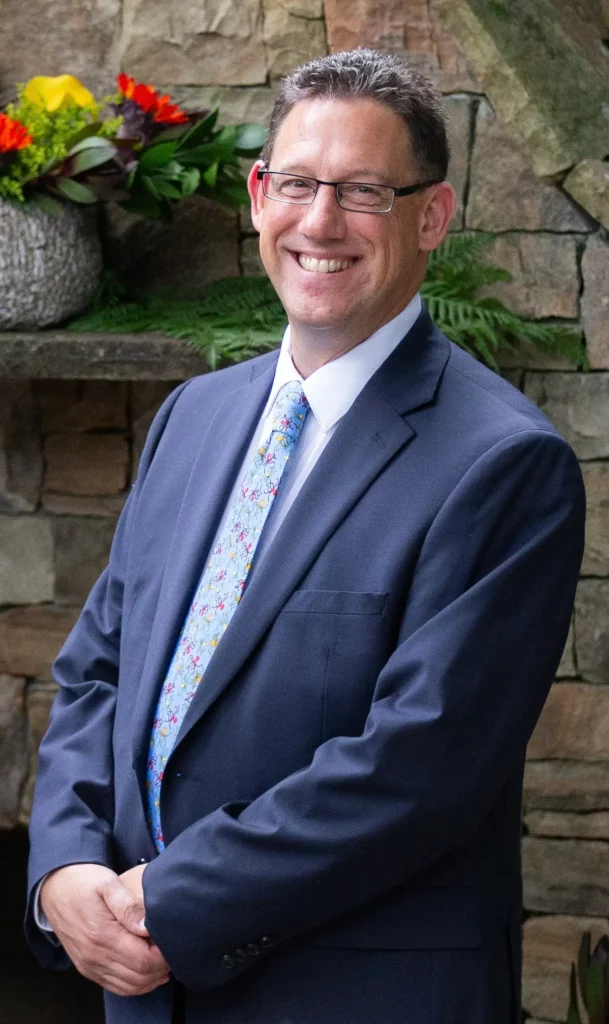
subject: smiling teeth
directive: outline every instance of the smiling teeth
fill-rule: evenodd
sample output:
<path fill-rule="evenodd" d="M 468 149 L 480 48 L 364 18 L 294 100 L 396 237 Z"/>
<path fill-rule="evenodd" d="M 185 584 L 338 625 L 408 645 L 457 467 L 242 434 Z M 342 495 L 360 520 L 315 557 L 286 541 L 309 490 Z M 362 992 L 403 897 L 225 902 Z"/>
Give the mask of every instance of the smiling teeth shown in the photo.
<path fill-rule="evenodd" d="M 301 254 L 298 257 L 298 261 L 301 267 L 308 271 L 320 273 L 331 273 L 347 269 L 355 263 L 355 259 L 343 261 L 334 259 L 329 260 L 325 259 L 319 259 Z"/>

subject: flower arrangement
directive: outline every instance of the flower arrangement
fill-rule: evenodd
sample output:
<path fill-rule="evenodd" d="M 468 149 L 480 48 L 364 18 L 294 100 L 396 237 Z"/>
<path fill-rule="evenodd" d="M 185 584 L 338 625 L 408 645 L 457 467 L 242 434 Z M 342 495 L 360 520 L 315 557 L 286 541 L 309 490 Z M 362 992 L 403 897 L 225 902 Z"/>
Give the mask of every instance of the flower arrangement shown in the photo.
<path fill-rule="evenodd" d="M 88 206 L 113 199 L 127 210 L 147 217 L 170 219 L 173 204 L 196 192 L 235 208 L 248 199 L 239 158 L 257 156 L 264 142 L 265 129 L 256 123 L 217 127 L 219 110 L 186 112 L 165 95 L 125 74 L 117 75 L 117 93 L 98 101 L 75 77 L 66 74 L 55 77 L 37 76 L 18 88 L 17 99 L 0 114 L 0 198 L 25 207 L 33 203 L 55 213 L 62 212 L 61 200 Z"/>

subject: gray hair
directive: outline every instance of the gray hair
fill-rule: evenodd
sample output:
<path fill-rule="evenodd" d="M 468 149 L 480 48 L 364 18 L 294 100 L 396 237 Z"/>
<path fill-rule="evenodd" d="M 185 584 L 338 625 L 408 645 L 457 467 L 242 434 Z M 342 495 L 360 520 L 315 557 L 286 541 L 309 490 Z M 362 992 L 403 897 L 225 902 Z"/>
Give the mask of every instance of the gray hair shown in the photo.
<path fill-rule="evenodd" d="M 407 128 L 420 174 L 426 180 L 443 180 L 446 176 L 450 155 L 445 113 L 441 97 L 429 80 L 396 55 L 365 48 L 359 48 L 314 59 L 299 67 L 281 81 L 271 116 L 269 131 L 260 157 L 268 165 L 279 129 L 292 108 L 300 101 L 314 98 L 344 100 L 368 98 L 387 106 L 402 118 Z"/>

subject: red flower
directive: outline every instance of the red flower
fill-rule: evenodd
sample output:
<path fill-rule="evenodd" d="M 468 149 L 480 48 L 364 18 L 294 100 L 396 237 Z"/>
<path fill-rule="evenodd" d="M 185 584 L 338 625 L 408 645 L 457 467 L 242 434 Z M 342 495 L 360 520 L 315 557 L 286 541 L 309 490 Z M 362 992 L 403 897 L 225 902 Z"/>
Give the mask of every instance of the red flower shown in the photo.
<path fill-rule="evenodd" d="M 26 127 L 16 120 L 11 119 L 8 115 L 0 113 L 0 152 L 5 153 L 23 149 L 32 144 L 33 140 Z"/>
<path fill-rule="evenodd" d="M 188 115 L 175 104 L 171 104 L 169 95 L 165 94 L 158 98 L 157 103 L 157 108 L 154 114 L 154 121 L 163 124 L 178 124 L 188 122 Z"/>
<path fill-rule="evenodd" d="M 165 94 L 159 96 L 152 86 L 141 83 L 136 83 L 133 78 L 124 74 L 118 74 L 117 79 L 118 89 L 124 97 L 137 105 L 143 113 L 151 115 L 154 122 L 167 125 L 186 123 L 189 116 L 175 104 L 171 104 L 169 95 Z"/>

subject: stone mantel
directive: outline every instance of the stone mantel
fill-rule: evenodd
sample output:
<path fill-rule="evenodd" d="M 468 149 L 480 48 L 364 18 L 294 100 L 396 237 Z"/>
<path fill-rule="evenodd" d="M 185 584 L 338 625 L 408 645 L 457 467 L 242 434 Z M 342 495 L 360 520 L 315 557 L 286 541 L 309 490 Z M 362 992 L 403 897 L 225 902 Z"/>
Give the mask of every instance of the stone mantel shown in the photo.
<path fill-rule="evenodd" d="M 177 381 L 208 371 L 209 367 L 204 359 L 193 352 L 186 342 L 169 338 L 161 333 L 116 334 L 112 333 L 79 333 L 62 330 L 44 330 L 36 332 L 0 332 L 0 379 L 56 379 L 158 381 Z"/>

